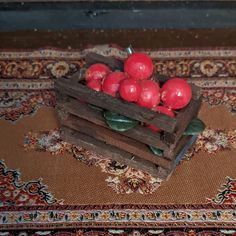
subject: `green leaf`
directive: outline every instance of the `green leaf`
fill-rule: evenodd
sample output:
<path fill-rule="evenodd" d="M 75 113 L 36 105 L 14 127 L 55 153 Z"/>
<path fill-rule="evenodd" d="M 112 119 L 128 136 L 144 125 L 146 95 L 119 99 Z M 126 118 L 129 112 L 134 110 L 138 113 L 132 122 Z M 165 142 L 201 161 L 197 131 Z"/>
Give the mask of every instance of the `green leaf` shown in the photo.
<path fill-rule="evenodd" d="M 120 131 L 121 132 L 134 128 L 138 123 L 138 121 L 134 120 L 124 116 L 118 114 L 114 112 L 109 111 L 105 111 L 104 113 L 104 117 L 106 121 L 106 122 L 110 128 L 116 131 Z"/>
<path fill-rule="evenodd" d="M 159 156 L 163 156 L 163 150 L 160 149 L 152 146 L 149 146 L 149 147 L 154 154 Z"/>
<path fill-rule="evenodd" d="M 204 131 L 205 127 L 205 125 L 202 120 L 198 119 L 199 118 L 194 118 L 189 124 L 186 129 L 184 133 L 184 135 L 195 135 L 199 134 Z"/>

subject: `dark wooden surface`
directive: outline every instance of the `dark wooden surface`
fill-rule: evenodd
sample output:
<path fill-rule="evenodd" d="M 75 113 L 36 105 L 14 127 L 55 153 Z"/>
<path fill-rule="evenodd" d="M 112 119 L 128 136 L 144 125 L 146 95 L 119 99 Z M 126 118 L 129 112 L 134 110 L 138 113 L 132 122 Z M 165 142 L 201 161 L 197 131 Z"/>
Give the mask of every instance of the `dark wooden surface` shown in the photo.
<path fill-rule="evenodd" d="M 123 68 L 124 66 L 122 61 L 115 59 L 117 58 L 111 57 L 105 57 L 101 55 L 94 53 L 88 53 L 85 57 L 86 66 L 88 67 L 89 66 L 96 63 L 103 63 L 107 65 L 113 70 L 123 70 Z"/>
<path fill-rule="evenodd" d="M 196 48 L 205 47 L 236 47 L 236 28 L 218 29 L 213 28 L 211 29 L 137 29 L 121 30 L 111 29 L 107 30 L 101 29 L 88 29 L 66 30 L 59 30 L 55 31 L 49 30 L 24 30 L 12 32 L 7 32 L 10 30 L 5 30 L 5 32 L 0 32 L 0 37 L 1 41 L 0 48 L 3 49 L 9 48 L 20 49 L 35 49 L 45 47 L 57 47 L 65 49 L 83 49 L 89 45 L 106 44 L 116 44 L 125 48 L 131 44 L 135 48 L 153 49 L 166 48 L 181 48 L 192 47 Z"/>
<path fill-rule="evenodd" d="M 74 99 L 70 99 L 70 101 L 65 102 L 58 102 L 58 109 L 63 110 L 67 112 L 82 118 L 90 121 L 98 125 L 105 127 L 107 127 L 107 125 L 104 119 L 102 112 L 94 109 L 92 109 L 85 103 L 81 103 L 78 101 Z M 159 133 L 154 132 L 151 130 L 141 125 L 137 125 L 135 129 L 131 129 L 123 132 L 121 133 L 126 136 L 142 142 L 144 143 L 164 150 L 168 149 L 169 146 L 162 141 L 161 142 Z"/>
<path fill-rule="evenodd" d="M 183 147 L 188 140 L 189 137 L 183 136 L 180 141 L 176 144 L 169 146 L 162 141 L 159 134 L 141 125 L 137 125 L 134 129 L 132 129 L 119 133 L 122 135 L 130 138 L 139 142 L 159 148 L 164 151 L 164 157 L 171 160 L 174 160 L 176 156 Z M 91 109 L 86 103 L 81 103 L 74 99 L 69 98 L 69 101 L 57 101 L 57 110 L 60 114 L 61 119 L 61 123 L 65 123 L 68 118 L 69 114 L 73 114 L 73 115 L 89 121 L 97 125 L 96 127 L 100 126 L 108 128 L 101 111 L 95 109 Z M 58 97 L 62 98 L 61 96 Z"/>
<path fill-rule="evenodd" d="M 119 162 L 119 163 L 128 165 L 134 168 L 140 169 L 149 173 L 153 176 L 158 178 L 165 179 L 169 176 L 169 172 L 162 168 L 158 167 L 154 164 L 150 162 L 143 159 L 141 159 L 129 153 L 114 147 L 110 145 L 95 139 L 87 135 L 77 132 L 76 132 L 71 129 L 64 127 L 62 127 L 61 132 L 62 139 L 73 144 L 82 146 L 86 148 L 102 155 L 105 157 L 110 158 Z"/>
<path fill-rule="evenodd" d="M 98 106 L 128 117 L 132 119 L 135 119 L 142 122 L 155 125 L 168 132 L 172 132 L 175 130 L 177 122 L 175 118 L 170 118 L 165 115 L 157 113 L 148 109 L 123 101 L 120 99 L 114 98 L 106 94 L 94 91 L 85 86 L 78 83 L 74 83 L 68 79 L 62 78 L 57 80 L 55 84 L 55 88 L 62 93 L 75 98 L 81 101 Z"/>
<path fill-rule="evenodd" d="M 164 138 L 168 143 L 172 144 L 176 144 L 181 137 L 183 133 L 192 119 L 195 117 L 197 117 L 201 104 L 201 97 L 199 97 L 195 99 L 193 98 L 188 105 L 188 106 L 179 111 L 179 112 L 176 117 L 177 121 L 177 128 L 176 132 L 168 133 L 170 132 L 164 132 Z"/>
<path fill-rule="evenodd" d="M 83 84 L 84 80 L 84 68 L 70 77 L 57 79 L 55 85 L 57 100 L 57 108 L 60 122 L 62 126 L 71 129 L 77 135 L 83 136 L 82 139 L 88 137 L 83 141 L 92 138 L 93 144 L 85 144 L 85 148 L 90 146 L 97 145 L 101 148 L 105 144 L 109 145 L 106 152 L 110 152 L 109 157 L 116 160 L 120 154 L 119 151 L 134 155 L 137 159 L 135 165 L 142 166 L 144 160 L 153 165 L 154 164 L 158 166 L 162 177 L 164 174 L 166 178 L 172 173 L 175 167 L 178 155 L 188 142 L 190 137 L 181 137 L 188 124 L 197 114 L 199 110 L 201 102 L 201 94 L 200 89 L 196 86 L 192 84 L 192 89 L 193 95 L 190 104 L 185 108 L 178 112 L 175 118 L 171 118 L 167 116 L 157 113 L 145 108 L 137 106 L 136 104 L 128 103 L 118 98 L 114 98 L 106 94 L 92 90 Z M 164 136 L 149 131 L 155 138 L 151 141 L 158 140 L 153 145 L 163 150 L 163 156 L 158 156 L 152 153 L 148 146 L 150 138 L 145 132 L 142 124 L 132 129 L 125 132 L 116 132 L 110 129 L 105 122 L 102 115 L 102 111 L 91 108 L 90 104 L 106 109 L 131 118 L 137 120 L 142 123 L 149 124 L 153 124 L 164 130 Z M 113 58 L 108 58 L 92 53 L 84 57 L 87 66 L 99 62 L 104 63 L 113 68 L 123 70 L 123 62 Z M 66 132 L 65 138 L 69 139 L 68 135 L 72 135 L 72 132 Z"/>
<path fill-rule="evenodd" d="M 201 101 L 199 97 L 198 88 L 195 86 L 193 86 L 193 93 L 194 95 L 190 103 L 187 107 L 183 109 L 177 114 L 176 118 L 171 118 L 165 115 L 163 115 L 145 108 L 140 107 L 134 104 L 126 102 L 103 93 L 94 91 L 81 84 L 70 79 L 62 78 L 56 81 L 55 85 L 56 89 L 62 93 L 76 98 L 81 101 L 86 102 L 117 113 L 128 117 L 137 120 L 146 124 L 151 124 L 155 125 L 164 131 L 164 141 L 167 143 L 172 144 L 177 142 L 186 128 L 189 122 L 196 116 L 198 112 L 200 107 Z"/>
<path fill-rule="evenodd" d="M 125 136 L 120 133 L 115 132 L 107 128 L 102 127 L 80 118 L 72 115 L 71 115 L 65 120 L 61 120 L 61 122 L 64 126 L 68 127 L 77 131 L 88 135 L 98 140 L 105 142 L 105 143 L 126 151 L 134 155 L 151 162 L 166 169 L 172 169 L 173 165 L 171 161 L 158 156 L 152 153 L 146 145 L 142 143 L 132 139 Z"/>

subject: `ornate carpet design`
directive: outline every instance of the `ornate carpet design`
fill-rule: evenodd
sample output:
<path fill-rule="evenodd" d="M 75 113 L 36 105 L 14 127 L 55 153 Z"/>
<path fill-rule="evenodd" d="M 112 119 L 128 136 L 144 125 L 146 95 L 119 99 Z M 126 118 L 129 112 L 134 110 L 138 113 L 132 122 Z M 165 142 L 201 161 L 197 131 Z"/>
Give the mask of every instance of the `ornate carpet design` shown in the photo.
<path fill-rule="evenodd" d="M 223 184 L 221 189 L 220 189 L 218 194 L 217 194 L 215 198 L 211 199 L 211 202 L 218 204 L 235 204 L 236 202 L 236 179 L 232 179 L 229 177 L 227 177 L 227 181 Z"/>
<path fill-rule="evenodd" d="M 52 196 L 52 194 L 47 191 L 47 187 L 43 184 L 41 180 L 35 180 L 27 182 L 22 182 L 20 179 L 20 175 L 19 171 L 13 170 L 8 169 L 0 159 L 0 206 L 13 206 L 36 205 L 45 205 L 58 204 L 62 204 L 61 200 L 59 201 Z"/>
<path fill-rule="evenodd" d="M 168 236 L 172 235 L 177 236 L 217 236 L 232 235 L 234 236 L 235 230 L 218 230 L 210 229 L 206 230 L 198 229 L 185 229 L 184 231 L 179 229 L 168 230 L 164 229 L 155 230 L 149 229 L 129 229 L 125 228 L 127 229 L 118 229 L 120 230 L 112 229 L 105 229 L 89 230 L 85 229 L 75 230 L 58 230 L 36 231 L 32 231 L 28 233 L 24 231 L 20 232 L 18 231 L 14 231 L 10 233 L 7 232 L 7 236 L 22 236 L 22 235 L 26 236 L 30 235 L 31 236 L 39 236 L 43 235 L 50 236 L 103 236 L 111 236 L 115 235 L 128 236 L 137 236 L 141 235 L 144 236 L 156 235 L 163 236 Z"/>
<path fill-rule="evenodd" d="M 17 121 L 17 120 L 25 115 L 31 115 L 35 113 L 39 107 L 44 106 L 54 107 L 55 105 L 55 95 L 53 91 L 49 91 L 47 90 L 34 92 L 30 91 L 19 90 L 7 91 L 9 90 L 1 91 L 0 92 L 0 118 L 7 120 L 13 121 Z"/>
<path fill-rule="evenodd" d="M 16 207 L 11 209 L 11 211 L 2 211 L 0 221 L 0 223 L 6 227 L 10 224 L 14 229 L 21 228 L 21 225 L 39 224 L 45 227 L 52 228 L 58 224 L 62 227 L 70 226 L 77 227 L 85 226 L 89 227 L 93 226 L 94 227 L 136 227 L 140 228 L 151 227 L 155 228 L 158 227 L 185 227 L 186 225 L 194 227 L 203 227 L 207 225 L 213 227 L 221 225 L 223 227 L 235 227 L 235 207 L 231 206 L 226 209 L 220 206 L 208 205 L 204 205 L 198 208 L 191 206 L 180 206 L 176 209 L 172 206 L 166 206 L 162 207 L 141 205 L 132 205 L 123 207 L 119 205 L 96 206 L 90 205 L 92 206 L 82 206 L 78 207 L 76 206 L 60 208 L 55 207 L 47 208 L 51 210 L 40 209 L 40 207 L 36 207 L 26 211 L 18 211 Z"/>
<path fill-rule="evenodd" d="M 144 194 L 149 194 L 155 192 L 160 185 L 161 180 L 153 177 L 151 175 L 140 170 L 135 169 L 111 160 L 95 153 L 84 149 L 84 148 L 69 144 L 61 140 L 59 130 L 52 130 L 48 131 L 44 131 L 37 133 L 28 133 L 24 139 L 24 146 L 26 150 L 47 151 L 53 155 L 62 154 L 66 152 L 73 155 L 74 158 L 88 165 L 94 165 L 100 167 L 102 171 L 113 176 L 108 176 L 105 180 L 108 184 L 116 193 L 123 194 L 139 193 Z M 202 150 L 210 154 L 225 150 L 236 149 L 236 130 L 231 130 L 227 132 L 220 130 L 215 130 L 207 128 L 198 138 L 195 144 L 185 156 L 185 160 L 190 160 L 194 154 Z"/>
<path fill-rule="evenodd" d="M 43 49 L 32 51 L 0 51 L 0 126 L 3 134 L 0 140 L 0 159 L 5 160 L 0 162 L 0 235 L 123 235 L 175 235 L 179 236 L 234 235 L 236 226 L 236 174 L 235 170 L 236 144 L 235 112 L 236 108 L 236 48 L 196 49 L 179 49 L 147 51 L 155 63 L 155 73 L 162 75 L 182 77 L 202 88 L 203 96 L 203 107 L 200 113 L 208 128 L 198 137 L 197 141 L 170 179 L 164 183 L 148 174 L 105 158 L 82 148 L 63 142 L 60 138 L 58 125 L 54 109 L 55 105 L 54 82 L 58 77 L 71 75 L 84 66 L 84 55 L 89 52 L 95 52 L 107 56 L 114 56 L 120 59 L 125 59 L 127 55 L 123 49 L 112 45 L 102 45 L 79 51 L 51 49 Z"/>
<path fill-rule="evenodd" d="M 16 120 L 23 115 L 32 114 L 39 107 L 43 105 L 51 106 L 55 105 L 54 95 L 51 90 L 54 88 L 54 80 L 59 77 L 71 75 L 85 65 L 83 58 L 86 53 L 91 52 L 96 52 L 105 56 L 114 56 L 120 59 L 126 58 L 127 54 L 121 49 L 107 45 L 103 45 L 81 51 L 62 51 L 50 49 L 44 49 L 36 51 L 22 52 L 0 52 L 0 110 L 0 117 L 11 120 Z M 224 49 L 213 50 L 198 50 L 146 51 L 153 59 L 155 63 L 155 72 L 161 75 L 167 75 L 171 77 L 182 77 L 203 88 L 203 93 L 204 101 L 212 105 L 224 104 L 229 108 L 231 112 L 235 112 L 236 106 L 235 84 L 236 66 L 236 50 Z M 16 102 L 18 97 L 24 97 L 24 103 Z M 22 96 L 22 90 L 32 91 L 30 93 L 26 93 Z M 44 90 L 49 90 L 46 96 Z M 16 101 L 12 104 L 12 100 Z M 43 96 L 41 92 L 43 89 Z"/>

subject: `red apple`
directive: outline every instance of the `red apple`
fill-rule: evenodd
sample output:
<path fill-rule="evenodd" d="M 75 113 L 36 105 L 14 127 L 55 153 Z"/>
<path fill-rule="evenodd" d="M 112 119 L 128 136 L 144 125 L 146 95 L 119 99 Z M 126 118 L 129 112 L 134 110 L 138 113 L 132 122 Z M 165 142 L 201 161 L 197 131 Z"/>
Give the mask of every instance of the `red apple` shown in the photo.
<path fill-rule="evenodd" d="M 141 88 L 141 92 L 137 102 L 138 105 L 149 108 L 152 108 L 158 105 L 160 101 L 160 88 L 158 83 L 154 81 L 150 80 L 144 80 L 140 81 Z"/>
<path fill-rule="evenodd" d="M 91 80 L 87 82 L 87 87 L 88 87 L 96 91 L 101 91 L 102 85 L 101 84 L 101 80 Z"/>
<path fill-rule="evenodd" d="M 124 71 L 128 73 L 131 77 L 142 80 L 143 79 L 147 79 L 152 75 L 154 67 L 151 58 L 147 55 L 143 53 L 132 53 L 125 62 L 124 65 Z"/>
<path fill-rule="evenodd" d="M 166 107 L 162 106 L 157 106 L 152 109 L 154 111 L 160 112 L 158 113 L 164 114 L 170 117 L 174 117 L 175 116 L 174 112 L 170 109 Z M 156 132 L 160 132 L 161 130 L 161 129 L 153 125 L 148 125 L 146 126 Z"/>
<path fill-rule="evenodd" d="M 92 65 L 86 70 L 85 75 L 85 77 L 86 81 L 95 80 L 101 80 L 105 78 L 111 71 L 109 67 L 104 64 L 101 63 L 97 63 Z"/>
<path fill-rule="evenodd" d="M 119 90 L 120 82 L 126 78 L 127 78 L 127 76 L 124 72 L 120 72 L 116 71 L 118 72 L 113 72 L 108 75 L 104 80 L 102 86 L 102 90 L 103 92 L 112 96 L 115 97 L 118 90 Z"/>
<path fill-rule="evenodd" d="M 141 87 L 139 81 L 132 79 L 128 78 L 123 80 L 120 85 L 119 91 L 121 98 L 129 102 L 135 102 L 137 101 L 139 96 L 140 96 L 141 91 Z"/>
<path fill-rule="evenodd" d="M 172 109 L 180 109 L 186 106 L 187 106 L 191 99 L 192 95 L 192 91 L 191 87 L 184 79 L 178 78 L 173 78 L 175 79 L 171 79 L 164 83 L 164 84 L 161 89 L 161 100 L 163 101 L 164 105 Z"/>

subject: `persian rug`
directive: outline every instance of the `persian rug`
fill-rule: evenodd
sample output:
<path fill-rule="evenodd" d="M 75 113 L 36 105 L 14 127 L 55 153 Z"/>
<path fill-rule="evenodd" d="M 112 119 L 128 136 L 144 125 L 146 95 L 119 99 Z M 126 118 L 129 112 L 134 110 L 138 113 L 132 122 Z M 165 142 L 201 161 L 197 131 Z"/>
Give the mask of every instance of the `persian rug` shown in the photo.
<path fill-rule="evenodd" d="M 153 59 L 157 73 L 174 77 L 182 77 L 202 88 L 203 102 L 199 116 L 206 125 L 206 129 L 198 138 L 195 144 L 177 167 L 170 179 L 166 181 L 153 177 L 149 174 L 114 161 L 78 146 L 62 141 L 60 137 L 60 129 L 55 109 L 54 83 L 58 77 L 72 75 L 84 65 L 84 56 L 89 52 L 96 52 L 102 55 L 125 59 L 127 55 L 124 49 L 111 45 L 99 45 L 81 51 L 53 49 L 46 48 L 37 50 L 6 50 L 0 52 L 0 185 L 0 235 L 142 235 L 236 235 L 236 96 L 236 49 L 232 48 L 150 50 L 146 51 Z"/>

